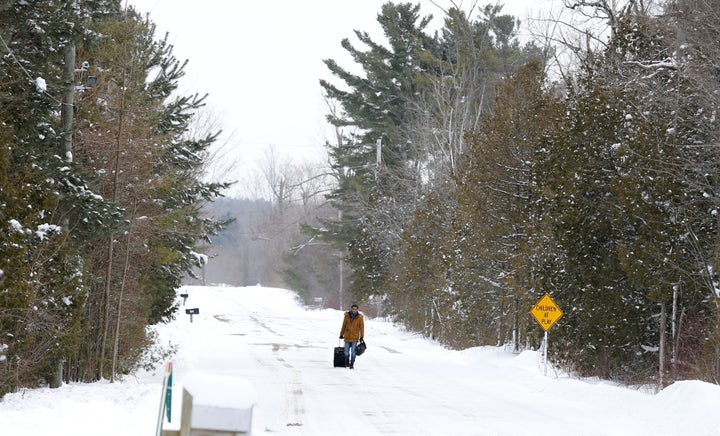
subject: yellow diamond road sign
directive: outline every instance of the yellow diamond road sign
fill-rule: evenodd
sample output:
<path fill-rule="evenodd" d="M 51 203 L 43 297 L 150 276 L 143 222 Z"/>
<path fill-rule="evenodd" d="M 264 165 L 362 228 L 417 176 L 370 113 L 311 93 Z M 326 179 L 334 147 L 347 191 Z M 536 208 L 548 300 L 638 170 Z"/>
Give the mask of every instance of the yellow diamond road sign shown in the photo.
<path fill-rule="evenodd" d="M 561 318 L 563 313 L 551 298 L 549 294 L 545 294 L 536 304 L 531 311 L 531 313 L 536 320 L 545 331 L 548 331 L 555 323 L 555 322 Z"/>

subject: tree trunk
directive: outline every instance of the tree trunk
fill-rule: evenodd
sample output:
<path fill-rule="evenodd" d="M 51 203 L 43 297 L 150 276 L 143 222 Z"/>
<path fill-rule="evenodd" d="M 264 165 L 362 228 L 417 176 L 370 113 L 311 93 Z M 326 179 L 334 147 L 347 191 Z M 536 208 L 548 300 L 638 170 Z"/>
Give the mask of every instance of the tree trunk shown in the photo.
<path fill-rule="evenodd" d="M 63 372 L 63 362 L 61 361 L 57 365 L 55 372 L 47 377 L 49 388 L 58 388 L 62 386 Z"/>
<path fill-rule="evenodd" d="M 661 312 L 659 330 L 660 335 L 659 340 L 659 386 L 661 389 L 664 385 L 665 367 L 666 339 L 665 328 L 667 315 L 666 312 L 666 305 L 663 301 L 661 304 Z"/>
<path fill-rule="evenodd" d="M 110 305 L 111 284 L 113 269 L 114 233 L 110 235 L 108 243 L 108 263 L 106 271 L 106 279 L 104 291 L 104 318 L 102 322 L 102 338 L 100 348 L 99 371 L 98 378 L 102 380 L 104 372 L 105 352 L 109 327 Z"/>
<path fill-rule="evenodd" d="M 114 375 L 116 372 L 117 359 L 119 346 L 121 320 L 123 295 L 126 284 L 126 281 L 130 263 L 131 237 L 129 231 L 127 237 L 126 250 L 122 277 L 119 291 L 117 308 L 114 340 L 112 362 L 110 381 L 112 384 L 114 381 Z"/>
<path fill-rule="evenodd" d="M 115 141 L 115 153 L 114 172 L 112 192 L 112 200 L 118 204 L 120 179 L 120 166 L 125 115 L 125 93 L 127 73 L 127 65 L 123 63 L 124 67 L 121 74 L 122 80 L 122 90 L 120 94 L 120 108 L 118 117 L 117 130 Z M 103 367 L 105 359 L 105 353 L 110 320 L 109 321 L 110 309 L 110 301 L 113 266 L 113 242 L 115 234 L 113 233 L 110 238 L 108 252 L 108 264 L 106 276 L 105 291 L 105 319 L 103 325 L 103 336 L 101 348 L 100 369 L 100 378 L 103 378 Z M 124 50 L 124 58 L 127 59 L 127 54 Z"/>

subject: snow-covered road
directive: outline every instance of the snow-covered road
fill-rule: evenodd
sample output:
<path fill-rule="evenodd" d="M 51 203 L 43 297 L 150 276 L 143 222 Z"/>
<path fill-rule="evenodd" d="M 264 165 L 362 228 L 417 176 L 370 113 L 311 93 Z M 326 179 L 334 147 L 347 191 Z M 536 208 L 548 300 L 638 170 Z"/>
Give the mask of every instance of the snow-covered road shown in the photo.
<path fill-rule="evenodd" d="M 656 395 L 629 389 L 599 380 L 580 380 L 551 370 L 545 377 L 539 352 L 527 351 L 516 355 L 501 348 L 481 347 L 455 352 L 380 320 L 365 318 L 367 352 L 356 360 L 356 369 L 334 368 L 331 361 L 342 321 L 342 311 L 301 308 L 290 291 L 270 288 L 188 287 L 182 290 L 190 295 L 177 320 L 157 330 L 162 341 L 179 346 L 174 361 L 173 427 L 179 418 L 179 388 L 190 375 L 200 373 L 243 379 L 255 389 L 257 403 L 253 410 L 252 429 L 253 435 L 394 435 L 581 436 L 707 436 L 720 434 L 720 386 L 694 381 L 676 383 Z M 120 383 L 74 384 L 57 389 L 35 389 L 8 395 L 0 405 L 0 436 L 43 436 L 49 434 L 72 436 L 153 435 L 162 387 L 162 371 L 129 377 Z M 191 318 L 183 313 L 186 308 L 199 308 L 199 313 Z"/>
<path fill-rule="evenodd" d="M 693 434 L 687 420 L 693 419 L 698 434 L 712 434 L 720 428 L 720 419 L 699 410 L 693 413 L 675 402 L 675 397 L 695 396 L 694 389 L 711 392 L 711 399 L 720 401 L 720 387 L 693 382 L 681 383 L 656 396 L 594 380 L 577 380 L 552 372 L 544 377 L 540 353 L 526 352 L 517 355 L 499 348 L 483 347 L 458 352 L 445 349 L 435 343 L 401 330 L 386 322 L 367 319 L 365 338 L 369 345 L 368 351 L 357 359 L 354 370 L 332 367 L 332 350 L 337 344 L 343 312 L 332 310 L 308 310 L 297 305 L 288 291 L 264 288 L 189 288 L 188 307 L 196 305 L 202 310 L 192 324 L 186 317 L 179 319 L 173 333 L 185 348 L 175 366 L 180 381 L 185 370 L 201 370 L 245 378 L 258 388 L 258 403 L 254 412 L 254 433 L 325 435 L 341 433 L 363 435 L 410 434 L 433 435 L 534 435 L 549 433 L 556 435 L 670 435 Z"/>

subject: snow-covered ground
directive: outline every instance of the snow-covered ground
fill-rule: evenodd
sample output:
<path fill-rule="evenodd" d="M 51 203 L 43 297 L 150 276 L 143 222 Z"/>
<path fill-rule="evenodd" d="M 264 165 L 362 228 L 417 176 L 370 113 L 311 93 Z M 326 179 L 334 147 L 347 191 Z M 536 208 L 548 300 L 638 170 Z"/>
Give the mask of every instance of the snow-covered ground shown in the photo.
<path fill-rule="evenodd" d="M 173 422 L 165 426 L 175 426 L 180 414 L 177 396 L 185 378 L 200 373 L 226 378 L 240 378 L 254 387 L 257 403 L 253 411 L 252 430 L 254 435 L 445 435 L 662 436 L 720 435 L 720 386 L 694 381 L 679 382 L 656 394 L 621 387 L 608 382 L 573 378 L 551 369 L 545 376 L 540 353 L 527 351 L 517 355 L 500 348 L 483 347 L 454 352 L 378 319 L 366 319 L 367 352 L 358 358 L 355 370 L 332 367 L 332 352 L 337 343 L 343 312 L 301 308 L 290 291 L 264 287 L 185 287 L 181 291 L 190 293 L 185 308 L 198 307 L 201 312 L 192 319 L 183 312 L 174 323 L 159 327 L 161 340 L 180 346 L 173 360 Z M 0 436 L 64 435 L 69 436 L 154 435 L 160 402 L 164 364 L 159 364 L 156 372 L 139 374 L 115 383 L 71 384 L 58 389 L 26 390 L 6 396 L 0 404 Z"/>

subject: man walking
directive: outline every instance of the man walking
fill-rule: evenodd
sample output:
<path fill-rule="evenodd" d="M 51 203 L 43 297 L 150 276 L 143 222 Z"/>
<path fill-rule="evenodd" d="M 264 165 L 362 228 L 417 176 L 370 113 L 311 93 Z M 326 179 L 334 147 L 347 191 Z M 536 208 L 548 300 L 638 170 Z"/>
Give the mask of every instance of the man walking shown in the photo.
<path fill-rule="evenodd" d="M 363 315 L 358 312 L 358 304 L 352 304 L 350 311 L 345 312 L 340 334 L 340 339 L 344 339 L 344 346 L 345 366 L 354 369 L 354 362 L 356 357 L 358 341 L 362 341 L 364 334 L 364 320 Z"/>

